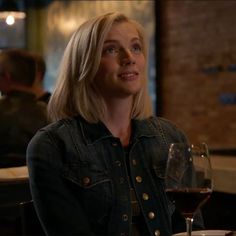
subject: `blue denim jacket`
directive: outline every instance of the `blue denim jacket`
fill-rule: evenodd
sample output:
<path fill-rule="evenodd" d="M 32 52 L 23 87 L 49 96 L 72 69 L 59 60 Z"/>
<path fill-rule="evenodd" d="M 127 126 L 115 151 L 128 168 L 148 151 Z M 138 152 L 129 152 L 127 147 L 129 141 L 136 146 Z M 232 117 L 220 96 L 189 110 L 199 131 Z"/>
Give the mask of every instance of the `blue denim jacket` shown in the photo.
<path fill-rule="evenodd" d="M 164 190 L 164 176 L 169 144 L 173 142 L 186 142 L 185 135 L 166 119 L 153 117 L 142 121 L 133 120 L 133 131 L 131 147 L 129 154 L 130 170 L 130 179 L 126 167 L 125 152 L 119 139 L 112 135 L 103 123 L 90 124 L 78 116 L 74 118 L 61 120 L 42 129 L 35 135 L 28 146 L 27 157 L 33 199 L 41 222 L 47 235 L 54 236 L 64 235 L 68 236 L 101 235 L 105 236 L 131 235 L 131 219 L 130 180 L 133 185 L 145 219 L 150 235 L 171 236 L 173 228 L 179 228 L 184 223 L 172 218 L 174 207 L 168 200 Z"/>

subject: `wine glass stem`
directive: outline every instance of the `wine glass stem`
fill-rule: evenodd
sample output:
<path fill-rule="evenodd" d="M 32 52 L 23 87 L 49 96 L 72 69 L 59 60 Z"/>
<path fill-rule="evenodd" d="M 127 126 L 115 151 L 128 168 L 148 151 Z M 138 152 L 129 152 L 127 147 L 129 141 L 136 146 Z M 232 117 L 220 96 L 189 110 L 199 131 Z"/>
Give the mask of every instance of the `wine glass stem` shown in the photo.
<path fill-rule="evenodd" d="M 191 236 L 192 230 L 192 228 L 193 218 L 186 217 L 188 218 L 184 219 L 186 220 L 186 226 L 187 236 Z"/>

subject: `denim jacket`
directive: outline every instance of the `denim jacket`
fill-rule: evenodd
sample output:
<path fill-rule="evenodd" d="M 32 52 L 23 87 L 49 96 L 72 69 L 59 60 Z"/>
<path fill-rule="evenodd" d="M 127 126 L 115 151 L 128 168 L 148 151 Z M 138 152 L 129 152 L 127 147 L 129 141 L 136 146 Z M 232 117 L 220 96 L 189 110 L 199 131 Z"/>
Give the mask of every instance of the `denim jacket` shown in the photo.
<path fill-rule="evenodd" d="M 131 235 L 131 212 L 130 181 L 132 181 L 140 207 L 145 219 L 150 235 L 170 236 L 173 229 L 178 228 L 174 224 L 184 225 L 183 222 L 173 219 L 174 207 L 167 199 L 164 189 L 164 176 L 169 144 L 173 142 L 186 142 L 184 134 L 174 125 L 165 119 L 153 117 L 145 120 L 132 120 L 133 131 L 131 147 L 129 154 L 130 170 L 130 179 L 127 172 L 125 156 L 125 152 L 119 139 L 112 135 L 103 123 L 91 124 L 79 117 L 69 119 L 64 119 L 54 123 L 40 130 L 30 142 L 27 152 L 27 157 L 32 195 L 38 215 L 47 235 L 54 236 L 64 235 L 69 236 L 101 235 L 106 236 L 119 236 Z"/>

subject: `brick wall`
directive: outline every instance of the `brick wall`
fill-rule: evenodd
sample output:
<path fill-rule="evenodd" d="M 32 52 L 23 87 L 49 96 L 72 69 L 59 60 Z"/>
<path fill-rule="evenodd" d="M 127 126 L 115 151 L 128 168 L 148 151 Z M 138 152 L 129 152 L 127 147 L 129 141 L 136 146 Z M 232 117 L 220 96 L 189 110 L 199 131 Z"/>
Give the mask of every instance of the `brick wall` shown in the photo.
<path fill-rule="evenodd" d="M 235 102 L 236 86 L 236 73 L 235 69 L 236 61 L 236 1 L 230 0 L 164 0 L 161 6 L 161 43 L 160 41 L 162 59 L 161 62 L 161 72 L 160 85 L 162 88 L 162 116 L 163 116 L 173 121 L 184 130 L 192 142 L 203 141 L 207 142 L 212 147 L 236 147 L 236 106 Z"/>

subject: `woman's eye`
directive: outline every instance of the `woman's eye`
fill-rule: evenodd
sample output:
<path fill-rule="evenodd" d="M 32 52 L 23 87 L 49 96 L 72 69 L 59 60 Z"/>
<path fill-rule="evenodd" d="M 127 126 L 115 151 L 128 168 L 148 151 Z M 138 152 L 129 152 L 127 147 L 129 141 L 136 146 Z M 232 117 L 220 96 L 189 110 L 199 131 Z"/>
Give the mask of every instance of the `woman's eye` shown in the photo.
<path fill-rule="evenodd" d="M 108 54 L 116 54 L 118 52 L 117 48 L 116 48 L 112 46 L 113 47 L 108 47 L 103 50 L 103 53 Z"/>
<path fill-rule="evenodd" d="M 132 46 L 132 50 L 134 53 L 138 53 L 142 52 L 142 48 L 141 45 L 137 44 L 136 44 Z"/>

